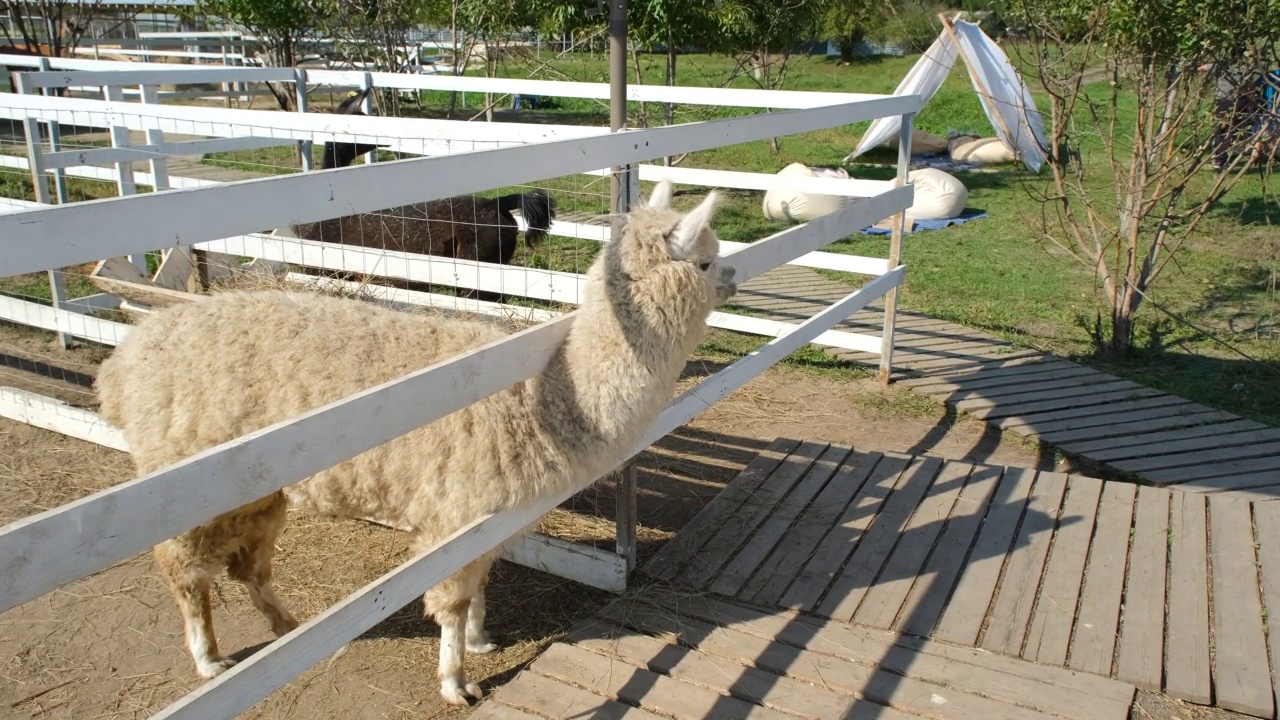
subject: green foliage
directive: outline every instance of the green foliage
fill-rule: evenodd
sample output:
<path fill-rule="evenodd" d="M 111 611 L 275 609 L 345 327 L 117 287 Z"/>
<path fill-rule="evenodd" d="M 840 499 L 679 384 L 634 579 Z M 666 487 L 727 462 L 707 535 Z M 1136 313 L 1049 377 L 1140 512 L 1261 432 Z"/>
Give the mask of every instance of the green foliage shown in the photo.
<path fill-rule="evenodd" d="M 846 62 L 851 60 L 854 48 L 865 39 L 872 27 L 878 27 L 883 21 L 882 11 L 883 3 L 876 0 L 825 0 L 818 21 L 819 38 L 834 42 L 840 50 L 842 58 Z"/>

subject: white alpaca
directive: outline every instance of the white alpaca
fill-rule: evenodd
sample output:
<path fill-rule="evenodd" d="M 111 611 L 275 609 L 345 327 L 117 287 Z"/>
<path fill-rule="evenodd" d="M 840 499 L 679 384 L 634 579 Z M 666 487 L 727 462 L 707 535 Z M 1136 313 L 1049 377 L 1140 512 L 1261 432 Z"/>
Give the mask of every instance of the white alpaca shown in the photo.
<path fill-rule="evenodd" d="M 620 242 L 606 244 L 587 274 L 584 299 L 568 337 L 539 375 L 306 479 L 288 489 L 291 500 L 314 513 L 377 519 L 414 532 L 416 549 L 428 547 L 479 516 L 519 506 L 567 488 L 582 488 L 621 464 L 670 399 L 686 360 L 705 334 L 708 313 L 736 292 L 733 269 L 718 267 L 719 238 L 709 225 L 717 198 L 714 192 L 686 216 L 669 209 L 671 185 L 664 181 L 646 206 L 632 211 Z M 503 337 L 503 331 L 481 322 L 399 312 L 359 300 L 272 290 L 224 292 L 200 302 L 172 306 L 143 319 L 103 365 L 97 379 L 102 418 L 122 430 L 140 474 L 149 473 L 193 454 Z M 247 586 L 252 600 L 279 636 L 298 624 L 271 589 L 273 544 L 285 525 L 286 495 L 278 491 L 157 546 L 154 553 L 183 614 L 187 644 L 202 678 L 214 677 L 233 663 L 218 653 L 210 609 L 211 581 L 220 568 Z M 484 631 L 484 590 L 496 549 L 426 593 L 423 606 L 442 628 L 439 673 L 443 698 L 462 705 L 483 694 L 463 673 L 464 653 L 494 650 Z"/>

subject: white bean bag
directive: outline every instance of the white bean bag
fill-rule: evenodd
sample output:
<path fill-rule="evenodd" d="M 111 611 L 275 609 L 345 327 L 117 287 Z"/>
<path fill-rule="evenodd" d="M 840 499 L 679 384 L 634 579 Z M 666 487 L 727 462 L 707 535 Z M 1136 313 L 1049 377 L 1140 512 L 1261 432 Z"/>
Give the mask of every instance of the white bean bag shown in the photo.
<path fill-rule="evenodd" d="M 948 152 L 948 140 L 944 137 L 913 128 L 912 132 L 911 149 L 913 156 L 923 156 L 940 155 Z M 881 144 L 883 148 L 898 149 L 898 136 L 895 134 Z"/>
<path fill-rule="evenodd" d="M 806 222 L 842 209 L 850 199 L 843 196 L 808 194 L 787 188 L 775 188 L 767 191 L 762 202 L 763 213 L 766 219 L 775 221 L 786 220 L 797 222 Z M 792 163 L 777 173 L 781 177 L 819 177 L 818 173 L 802 163 Z"/>
<path fill-rule="evenodd" d="M 949 150 L 951 162 L 982 165 L 1014 163 L 1015 159 L 1013 152 L 997 137 L 989 138 L 957 138 L 951 141 Z"/>
<path fill-rule="evenodd" d="M 917 220 L 937 220 L 954 218 L 961 214 L 967 205 L 968 195 L 967 189 L 959 179 L 937 168 L 922 168 L 909 172 L 909 181 L 914 187 L 914 202 L 907 212 Z"/>

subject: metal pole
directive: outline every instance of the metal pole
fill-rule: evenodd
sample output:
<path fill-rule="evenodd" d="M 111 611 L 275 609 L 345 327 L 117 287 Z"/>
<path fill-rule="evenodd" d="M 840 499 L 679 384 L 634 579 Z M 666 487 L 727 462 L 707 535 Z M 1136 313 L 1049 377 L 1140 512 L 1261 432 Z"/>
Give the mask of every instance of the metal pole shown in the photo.
<path fill-rule="evenodd" d="M 626 126 L 627 70 L 627 0 L 610 0 L 609 24 L 610 68 L 610 132 L 621 132 Z M 637 552 L 636 469 L 634 458 L 627 461 L 616 477 L 616 545 L 618 554 L 624 557 L 629 572 L 635 567 Z M 618 242 L 621 237 L 626 215 L 638 197 L 638 169 L 629 165 L 613 166 L 610 183 L 611 241 Z"/>
<path fill-rule="evenodd" d="M 627 64 L 627 0 L 610 0 L 609 29 L 610 67 L 610 132 L 618 132 L 626 128 Z M 615 242 L 620 239 L 625 213 L 629 210 L 628 167 L 624 166 L 614 166 L 611 174 L 610 191 L 611 238 Z"/>

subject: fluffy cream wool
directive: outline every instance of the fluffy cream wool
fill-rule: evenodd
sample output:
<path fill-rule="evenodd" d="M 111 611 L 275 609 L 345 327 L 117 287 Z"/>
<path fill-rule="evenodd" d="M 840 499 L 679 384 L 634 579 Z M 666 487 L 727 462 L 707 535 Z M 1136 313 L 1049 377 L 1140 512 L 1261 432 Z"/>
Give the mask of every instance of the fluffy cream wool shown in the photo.
<path fill-rule="evenodd" d="M 288 496 L 302 508 L 319 513 L 377 519 L 413 531 L 417 547 L 426 548 L 481 515 L 522 505 L 553 492 L 584 487 L 621 464 L 670 399 L 685 362 L 705 334 L 708 313 L 736 292 L 733 269 L 718 266 L 719 240 L 710 223 L 717 199 L 714 192 L 685 216 L 670 209 L 671 184 L 663 182 L 645 207 L 634 209 L 620 242 L 606 244 L 587 274 L 584 299 L 568 336 L 541 374 L 292 486 Z M 439 316 L 407 314 L 359 300 L 277 290 L 228 292 L 161 310 L 141 321 L 101 368 L 97 381 L 103 419 L 121 430 L 142 475 L 193 454 L 503 337 L 504 332 L 488 324 Z M 278 635 L 298 625 L 270 588 L 273 545 L 285 522 L 285 494 L 278 491 L 157 546 L 154 552 L 184 617 L 187 643 L 201 677 L 214 677 L 232 664 L 216 647 L 209 597 L 213 574 L 224 568 L 242 583 Z M 484 589 L 495 550 L 426 593 L 424 607 L 443 627 L 439 673 L 443 698 L 462 705 L 482 693 L 463 673 L 464 653 L 494 650 L 484 631 Z"/>

